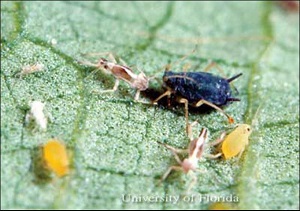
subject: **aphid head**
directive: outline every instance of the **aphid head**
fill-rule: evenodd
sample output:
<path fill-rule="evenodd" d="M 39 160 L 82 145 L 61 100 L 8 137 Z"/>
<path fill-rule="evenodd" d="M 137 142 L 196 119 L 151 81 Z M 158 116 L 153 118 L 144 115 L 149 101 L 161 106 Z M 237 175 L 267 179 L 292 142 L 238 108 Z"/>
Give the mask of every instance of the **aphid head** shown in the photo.
<path fill-rule="evenodd" d="M 239 124 L 237 125 L 237 129 L 239 129 L 242 134 L 250 136 L 249 135 L 251 134 L 252 130 L 251 126 L 247 124 Z"/>
<path fill-rule="evenodd" d="M 167 70 L 165 70 L 163 77 L 163 86 L 166 87 L 172 88 L 172 83 L 170 83 L 170 81 L 169 77 L 175 74 L 171 71 Z"/>
<path fill-rule="evenodd" d="M 104 58 L 100 58 L 98 62 L 98 65 L 104 68 L 104 69 L 108 69 L 108 60 L 107 60 Z"/>
<path fill-rule="evenodd" d="M 173 75 L 173 72 L 168 70 L 167 69 L 164 73 L 163 78 L 163 82 L 166 83 L 167 83 L 168 79 L 169 76 Z"/>
<path fill-rule="evenodd" d="M 250 125 L 245 124 L 243 128 L 244 129 L 244 133 L 247 134 L 249 134 L 250 135 L 252 131 L 252 129 Z"/>

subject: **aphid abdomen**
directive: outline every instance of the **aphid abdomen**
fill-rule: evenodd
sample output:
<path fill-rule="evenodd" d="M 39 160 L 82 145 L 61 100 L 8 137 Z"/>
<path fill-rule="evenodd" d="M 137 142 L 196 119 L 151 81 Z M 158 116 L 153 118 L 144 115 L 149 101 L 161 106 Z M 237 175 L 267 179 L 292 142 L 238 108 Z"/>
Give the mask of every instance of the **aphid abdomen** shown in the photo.
<path fill-rule="evenodd" d="M 201 88 L 198 84 L 192 81 L 181 78 L 180 78 L 175 86 L 176 95 L 179 95 L 184 98 L 188 100 L 190 104 L 191 104 L 200 100 L 203 99 Z"/>
<path fill-rule="evenodd" d="M 132 79 L 132 78 L 128 73 L 127 71 L 126 73 L 126 69 L 125 69 L 121 66 L 115 65 L 111 70 L 111 71 L 115 77 L 116 77 L 120 79 L 126 80 L 127 81 L 131 81 Z"/>
<path fill-rule="evenodd" d="M 222 151 L 226 160 L 233 157 L 237 155 L 245 146 L 245 141 L 244 136 L 241 136 L 240 132 L 236 130 L 229 134 L 228 134 L 224 141 L 222 145 Z"/>
<path fill-rule="evenodd" d="M 231 158 L 235 156 L 239 153 L 241 149 L 240 150 L 240 146 L 238 146 L 234 145 L 234 146 L 229 144 L 228 142 L 224 142 L 222 146 L 222 151 L 224 155 L 225 159 L 227 159 Z"/>
<path fill-rule="evenodd" d="M 69 159 L 67 153 L 66 146 L 62 143 L 59 141 L 55 139 L 51 139 L 44 145 L 43 150 L 43 156 L 45 161 L 48 168 L 55 172 L 57 176 L 61 177 L 67 175 L 69 172 Z"/>

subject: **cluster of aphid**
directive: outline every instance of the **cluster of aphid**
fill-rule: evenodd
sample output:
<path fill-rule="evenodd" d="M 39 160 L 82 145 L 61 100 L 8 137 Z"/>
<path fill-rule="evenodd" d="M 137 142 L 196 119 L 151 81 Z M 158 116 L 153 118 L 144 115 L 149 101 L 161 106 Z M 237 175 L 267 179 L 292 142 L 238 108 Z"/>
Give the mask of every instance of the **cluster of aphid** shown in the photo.
<path fill-rule="evenodd" d="M 151 103 L 157 104 L 160 99 L 167 96 L 170 100 L 171 95 L 175 96 L 177 102 L 184 104 L 185 108 L 186 126 L 186 131 L 190 141 L 188 149 L 176 149 L 171 146 L 161 143 L 173 153 L 179 166 L 171 166 L 162 177 L 161 181 L 165 180 L 172 170 L 180 170 L 186 173 L 197 170 L 198 165 L 198 161 L 201 157 L 203 153 L 205 145 L 208 139 L 208 130 L 203 128 L 197 138 L 192 138 L 192 127 L 198 122 L 189 123 L 188 116 L 188 106 L 199 107 L 205 104 L 217 110 L 225 115 L 230 123 L 234 122 L 233 118 L 224 112 L 220 107 L 227 104 L 232 101 L 239 101 L 239 99 L 232 97 L 230 82 L 243 75 L 240 73 L 228 79 L 205 72 L 212 68 L 217 65 L 213 63 L 206 68 L 204 72 L 174 72 L 166 69 L 164 73 L 163 80 L 166 91 Z M 96 64 L 85 61 L 80 63 L 94 67 L 108 73 L 112 74 L 116 80 L 115 85 L 113 89 L 101 91 L 105 92 L 109 91 L 113 92 L 117 90 L 120 80 L 124 81 L 137 91 L 134 100 L 139 101 L 140 92 L 148 89 L 150 79 L 142 72 L 138 75 L 133 72 L 133 70 L 124 64 L 119 65 L 110 53 L 111 61 L 101 58 Z M 223 155 L 226 160 L 238 155 L 240 157 L 248 143 L 248 139 L 251 133 L 251 126 L 246 124 L 238 124 L 234 130 L 229 134 L 223 133 L 219 139 L 208 145 L 213 146 L 220 145 L 220 153 L 213 155 L 206 155 L 207 157 L 216 158 Z M 188 153 L 188 157 L 181 161 L 177 153 Z M 195 176 L 191 185 L 196 181 Z"/>
<path fill-rule="evenodd" d="M 198 164 L 198 160 L 203 156 L 204 148 L 208 139 L 208 130 L 203 128 L 197 138 L 193 138 L 192 129 L 198 122 L 189 123 L 188 116 L 188 106 L 199 107 L 205 104 L 217 110 L 225 115 L 230 123 L 234 122 L 233 118 L 224 112 L 220 107 L 227 104 L 232 101 L 239 101 L 239 99 L 232 97 L 230 83 L 243 74 L 240 73 L 228 79 L 208 73 L 206 71 L 217 65 L 213 63 L 207 67 L 205 72 L 174 72 L 166 68 L 163 78 L 164 86 L 167 90 L 151 103 L 156 104 L 164 97 L 168 97 L 168 101 L 173 94 L 177 102 L 184 104 L 185 108 L 186 126 L 186 131 L 190 141 L 188 149 L 176 149 L 168 145 L 158 142 L 171 150 L 180 166 L 171 166 L 163 176 L 161 182 L 166 178 L 172 170 L 180 170 L 186 173 L 197 170 Z M 80 63 L 100 69 L 107 73 L 112 74 L 115 78 L 115 84 L 113 88 L 101 92 L 115 92 L 118 88 L 120 80 L 123 80 L 136 90 L 134 100 L 139 102 L 140 92 L 148 89 L 150 78 L 146 76 L 143 72 L 137 74 L 121 60 L 123 64 L 119 64 L 109 52 L 109 57 L 111 61 L 101 58 L 96 64 L 86 61 Z M 216 158 L 223 155 L 226 160 L 237 155 L 241 155 L 248 143 L 248 139 L 251 132 L 251 127 L 246 124 L 240 124 L 227 136 L 224 132 L 219 139 L 209 145 L 211 146 L 220 145 L 220 153 L 213 155 L 206 155 L 207 157 Z M 69 161 L 65 145 L 61 142 L 56 140 L 51 140 L 43 146 L 43 158 L 48 168 L 54 172 L 60 177 L 69 173 Z M 47 124 L 47 118 L 43 112 L 44 104 L 38 101 L 32 102 L 30 111 L 26 116 L 26 122 L 33 120 L 40 129 L 46 130 Z M 41 70 L 42 66 L 38 64 L 31 68 L 27 67 L 22 71 L 21 75 Z M 188 153 L 188 157 L 181 161 L 177 153 Z M 196 181 L 194 176 L 193 182 Z"/>

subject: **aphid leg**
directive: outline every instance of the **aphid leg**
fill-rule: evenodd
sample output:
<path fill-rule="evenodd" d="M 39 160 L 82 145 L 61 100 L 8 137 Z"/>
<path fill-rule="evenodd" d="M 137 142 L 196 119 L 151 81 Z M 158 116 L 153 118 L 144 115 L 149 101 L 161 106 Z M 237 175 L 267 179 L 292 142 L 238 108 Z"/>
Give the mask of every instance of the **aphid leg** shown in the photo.
<path fill-rule="evenodd" d="M 214 154 L 207 154 L 203 156 L 210 159 L 214 159 L 218 158 L 224 154 L 222 153 L 218 153 L 216 154 L 212 155 Z"/>
<path fill-rule="evenodd" d="M 173 152 L 173 153 L 175 157 L 175 158 L 180 165 L 181 163 L 181 161 L 178 156 L 177 153 L 180 154 L 184 153 L 188 153 L 188 149 L 178 149 L 164 143 L 160 142 L 157 142 L 160 144 L 164 146 Z"/>
<path fill-rule="evenodd" d="M 211 146 L 215 146 L 223 142 L 226 135 L 226 131 L 225 133 L 224 131 L 218 139 L 211 143 L 208 144 Z"/>
<path fill-rule="evenodd" d="M 169 167 L 169 168 L 162 177 L 159 182 L 159 184 L 165 180 L 171 172 L 172 170 L 181 171 L 183 170 L 181 166 L 173 166 Z"/>
<path fill-rule="evenodd" d="M 186 190 L 186 194 L 188 194 L 192 188 L 193 187 L 195 186 L 197 182 L 197 178 L 195 174 L 191 171 L 192 180 L 188 187 L 187 192 Z"/>
<path fill-rule="evenodd" d="M 191 123 L 188 123 L 187 130 L 187 134 L 190 140 L 192 141 L 193 139 L 192 129 L 197 123 L 198 125 L 198 121 L 197 120 Z"/>
<path fill-rule="evenodd" d="M 208 171 L 204 170 L 201 170 L 197 168 L 198 169 L 196 169 L 193 171 L 203 174 L 201 173 L 206 173 Z"/>
<path fill-rule="evenodd" d="M 157 102 L 161 99 L 166 96 L 169 98 L 170 98 L 172 92 L 169 90 L 167 90 L 167 91 L 154 100 L 153 103 L 155 105 L 157 105 Z"/>
<path fill-rule="evenodd" d="M 197 181 L 197 177 L 195 173 L 195 172 L 203 174 L 202 173 L 208 172 L 205 170 L 201 170 L 197 168 L 197 169 L 194 170 L 194 173 L 193 171 L 189 171 L 190 176 L 191 174 L 192 179 L 191 183 L 190 183 L 186 192 L 186 194 L 188 194 L 192 188 L 192 187 L 196 185 Z"/>
<path fill-rule="evenodd" d="M 238 158 L 239 161 L 245 149 L 245 147 L 243 147 L 243 148 L 239 153 L 237 158 Z"/>
<path fill-rule="evenodd" d="M 105 90 L 102 92 L 114 92 L 118 89 L 119 83 L 119 79 L 116 79 L 115 82 L 113 89 L 109 90 Z"/>
<path fill-rule="evenodd" d="M 104 90 L 98 91 L 100 90 L 93 90 L 93 93 L 95 93 L 99 94 L 109 92 L 113 92 L 117 91 L 119 84 L 119 79 L 116 79 L 115 82 L 114 87 L 112 89 Z"/>
<path fill-rule="evenodd" d="M 181 98 L 179 101 L 179 103 L 183 103 L 185 106 L 185 111 L 186 125 L 186 132 L 188 135 L 189 138 L 190 136 L 190 131 L 189 131 L 190 129 L 188 117 L 188 100 L 184 98 Z"/>
<path fill-rule="evenodd" d="M 134 98 L 135 101 L 139 101 L 140 94 L 140 90 L 137 90 Z"/>
<path fill-rule="evenodd" d="M 227 117 L 230 124 L 234 123 L 234 119 L 231 117 L 223 110 L 219 107 L 215 105 L 214 104 L 207 101 L 203 99 L 199 101 L 195 104 L 195 107 L 199 107 L 204 104 L 205 104 L 209 106 L 214 108 L 225 115 Z"/>
<path fill-rule="evenodd" d="M 170 150 L 171 150 L 177 162 L 180 166 L 171 166 L 165 173 L 162 177 L 159 182 L 159 184 L 166 179 L 172 170 L 182 171 L 183 170 L 181 166 L 182 164 L 182 162 L 177 154 L 178 153 L 185 153 L 189 150 L 184 149 L 186 150 L 178 149 L 174 148 L 166 144 L 159 142 L 158 143 L 163 145 Z"/>
<path fill-rule="evenodd" d="M 140 100 L 139 101 L 140 96 L 140 92 L 142 91 L 138 90 L 137 89 L 134 99 L 134 101 L 140 103 L 150 105 L 148 104 L 152 104 L 146 101 Z"/>
<path fill-rule="evenodd" d="M 211 147 L 218 145 L 224 141 L 225 140 L 226 132 L 223 132 L 219 138 L 213 142 L 208 144 L 210 145 L 208 146 L 213 146 Z M 220 152 L 221 153 L 213 154 L 206 154 L 203 156 L 210 159 L 214 159 L 218 158 L 224 154 Z"/>

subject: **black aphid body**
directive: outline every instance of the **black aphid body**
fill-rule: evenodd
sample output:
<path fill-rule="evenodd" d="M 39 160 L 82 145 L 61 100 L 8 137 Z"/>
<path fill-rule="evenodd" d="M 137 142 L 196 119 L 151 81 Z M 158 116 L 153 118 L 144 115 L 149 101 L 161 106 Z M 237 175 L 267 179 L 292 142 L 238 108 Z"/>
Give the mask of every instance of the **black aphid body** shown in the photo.
<path fill-rule="evenodd" d="M 204 72 L 182 72 L 178 73 L 170 71 L 165 71 L 163 78 L 165 85 L 172 90 L 173 95 L 179 96 L 188 100 L 189 104 L 193 104 L 203 99 L 218 106 L 226 105 L 230 101 L 238 101 L 239 99 L 232 97 L 232 92 L 229 83 L 238 77 L 243 74 L 239 74 L 229 79 L 223 78 L 219 76 L 216 76 L 210 73 Z"/>

